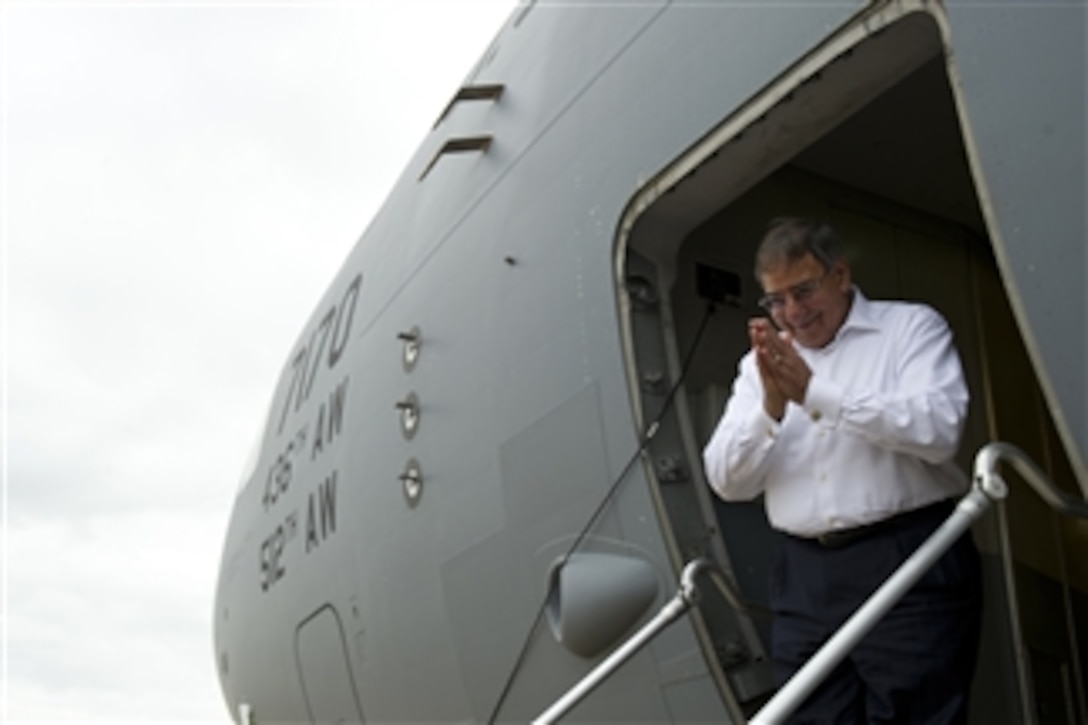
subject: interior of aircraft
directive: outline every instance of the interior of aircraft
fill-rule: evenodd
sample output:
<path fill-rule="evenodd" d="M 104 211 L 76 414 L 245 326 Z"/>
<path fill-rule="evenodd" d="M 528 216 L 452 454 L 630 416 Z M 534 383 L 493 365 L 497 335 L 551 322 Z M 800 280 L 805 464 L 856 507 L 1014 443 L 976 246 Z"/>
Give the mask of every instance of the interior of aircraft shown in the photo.
<path fill-rule="evenodd" d="M 977 450 L 991 440 L 1009 441 L 1027 452 L 1062 489 L 1080 492 L 1032 359 L 988 234 L 985 193 L 977 189 L 970 166 L 970 140 L 955 102 L 955 64 L 944 55 L 937 27 L 919 15 L 862 42 L 797 86 L 770 85 L 762 96 L 766 104 L 758 113 L 726 119 L 661 176 L 651 193 L 632 204 L 616 263 L 633 303 L 625 319 L 631 390 L 646 422 L 662 410 L 661 370 L 675 383 L 683 373 L 682 394 L 662 420 L 662 432 L 649 447 L 659 512 L 674 536 L 678 563 L 708 550 L 731 572 L 744 598 L 763 606 L 775 534 L 767 525 L 761 501 L 723 504 L 708 490 L 701 473 L 700 452 L 722 412 L 740 358 L 747 350 L 746 319 L 761 314 L 755 302 L 761 293 L 752 271 L 755 246 L 770 218 L 809 215 L 829 221 L 845 240 L 855 282 L 870 299 L 922 300 L 943 313 L 953 329 L 973 399 L 958 461 L 970 473 Z M 1011 495 L 977 522 L 972 533 L 985 559 L 986 584 L 984 634 L 973 707 L 979 722 L 1000 721 L 1029 701 L 1044 722 L 1074 722 L 1088 689 L 1083 659 L 1088 646 L 1088 556 L 1088 524 L 1057 514 L 1010 471 Z M 769 648 L 767 617 L 736 615 L 709 601 L 699 617 L 725 676 L 744 685 L 729 672 Z M 724 280 L 728 293 L 708 321 L 700 281 L 709 272 Z M 891 46 L 915 48 L 910 67 L 891 67 L 883 59 L 904 57 Z M 757 701 L 767 693 L 765 680 L 755 677 L 740 694 Z"/>

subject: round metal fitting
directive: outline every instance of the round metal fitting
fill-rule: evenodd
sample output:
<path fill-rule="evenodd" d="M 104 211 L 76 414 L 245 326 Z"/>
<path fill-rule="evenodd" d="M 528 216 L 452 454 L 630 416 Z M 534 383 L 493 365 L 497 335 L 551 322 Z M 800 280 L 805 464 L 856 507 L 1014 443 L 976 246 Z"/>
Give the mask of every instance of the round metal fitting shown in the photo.
<path fill-rule="evenodd" d="M 413 458 L 406 463 L 403 473 L 399 477 L 403 485 L 403 491 L 407 504 L 413 508 L 418 504 L 422 494 L 424 480 L 420 464 L 417 460 Z"/>
<path fill-rule="evenodd" d="M 418 326 L 413 326 L 409 331 L 398 334 L 398 339 L 403 340 L 403 355 L 402 359 L 403 367 L 406 372 L 411 372 L 414 368 L 418 360 L 422 343 L 421 331 Z"/>
<path fill-rule="evenodd" d="M 408 395 L 406 399 L 397 403 L 396 407 L 400 412 L 400 416 L 402 433 L 406 439 L 411 439 L 415 434 L 419 424 L 420 414 L 419 400 L 416 394 L 413 392 Z"/>
<path fill-rule="evenodd" d="M 652 311 L 658 307 L 659 299 L 657 292 L 651 281 L 641 275 L 633 275 L 626 278 L 625 285 L 632 308 L 639 311 Z"/>

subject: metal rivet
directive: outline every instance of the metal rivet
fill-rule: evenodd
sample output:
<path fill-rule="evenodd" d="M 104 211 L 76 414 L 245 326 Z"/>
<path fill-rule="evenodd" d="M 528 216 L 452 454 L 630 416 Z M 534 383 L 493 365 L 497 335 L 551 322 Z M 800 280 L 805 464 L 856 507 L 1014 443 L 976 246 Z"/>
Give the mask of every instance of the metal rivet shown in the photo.
<path fill-rule="evenodd" d="M 627 278 L 625 286 L 633 309 L 643 311 L 650 311 L 656 309 L 659 303 L 659 298 L 653 284 L 645 277 L 634 275 Z"/>
<path fill-rule="evenodd" d="M 681 458 L 677 456 L 665 456 L 658 459 L 656 468 L 658 478 L 661 483 L 678 483 L 688 480 L 688 475 Z"/>
<path fill-rule="evenodd" d="M 661 395 L 668 391 L 664 372 L 659 370 L 647 370 L 642 377 L 640 387 L 643 393 L 657 395 Z"/>
<path fill-rule="evenodd" d="M 418 326 L 413 326 L 410 331 L 398 333 L 398 338 L 404 342 L 403 355 L 403 367 L 407 373 L 413 370 L 418 360 L 422 343 L 421 331 Z"/>
<path fill-rule="evenodd" d="M 396 404 L 396 408 L 401 411 L 401 422 L 402 432 L 406 439 L 412 439 L 418 427 L 420 417 L 419 400 L 415 393 L 410 393 L 405 400 L 401 401 Z"/>
<path fill-rule="evenodd" d="M 420 464 L 417 460 L 413 458 L 406 463 L 404 471 L 399 477 L 402 482 L 404 495 L 407 502 L 410 507 L 415 507 L 421 498 L 424 480 Z"/>

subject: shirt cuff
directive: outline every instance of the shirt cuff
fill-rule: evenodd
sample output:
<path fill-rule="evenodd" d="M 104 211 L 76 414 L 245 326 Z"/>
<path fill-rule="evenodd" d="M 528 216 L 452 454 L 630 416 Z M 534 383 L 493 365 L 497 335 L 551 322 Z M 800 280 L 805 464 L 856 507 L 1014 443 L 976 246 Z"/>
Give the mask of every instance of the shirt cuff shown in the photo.
<path fill-rule="evenodd" d="M 803 407 L 812 422 L 833 427 L 837 426 L 841 416 L 844 393 L 843 388 L 832 381 L 823 379 L 814 376 L 810 378 Z"/>
<path fill-rule="evenodd" d="M 753 440 L 764 440 L 777 438 L 779 432 L 782 424 L 767 413 L 762 404 L 755 407 L 754 414 L 749 417 L 749 432 Z"/>

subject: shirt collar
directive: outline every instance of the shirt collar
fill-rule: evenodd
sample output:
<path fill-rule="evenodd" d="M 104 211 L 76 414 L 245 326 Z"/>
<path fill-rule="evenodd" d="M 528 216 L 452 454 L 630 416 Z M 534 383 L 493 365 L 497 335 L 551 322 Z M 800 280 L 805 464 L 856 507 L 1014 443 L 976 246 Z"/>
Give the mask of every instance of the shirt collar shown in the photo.
<path fill-rule="evenodd" d="M 852 287 L 852 298 L 850 308 L 846 318 L 828 346 L 824 349 L 832 347 L 850 330 L 855 330 L 860 332 L 869 331 L 878 331 L 880 327 L 875 317 L 872 304 L 856 285 Z"/>

